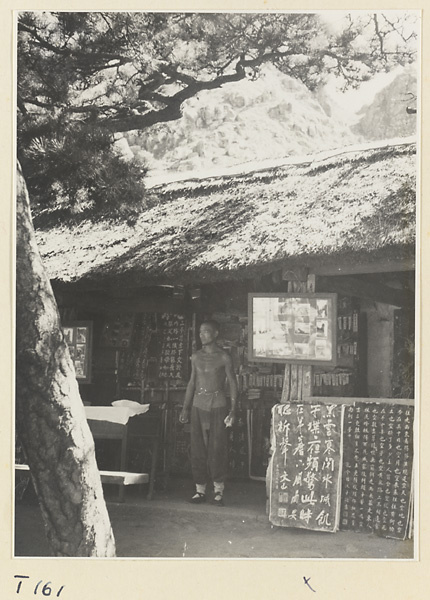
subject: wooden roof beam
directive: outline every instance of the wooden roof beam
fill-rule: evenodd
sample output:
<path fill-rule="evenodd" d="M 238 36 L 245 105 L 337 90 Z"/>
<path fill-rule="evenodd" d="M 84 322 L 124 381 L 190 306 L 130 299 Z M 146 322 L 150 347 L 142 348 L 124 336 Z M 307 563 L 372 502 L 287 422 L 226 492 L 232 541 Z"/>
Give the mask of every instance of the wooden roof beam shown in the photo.
<path fill-rule="evenodd" d="M 392 259 L 371 261 L 361 263 L 356 260 L 353 264 L 344 263 L 344 264 L 337 262 L 333 263 L 328 260 L 323 264 L 314 264 L 310 265 L 310 271 L 318 275 L 325 276 L 352 275 L 374 273 L 381 273 L 407 271 L 415 271 L 415 260 L 412 258 L 404 258 L 399 260 Z"/>
<path fill-rule="evenodd" d="M 352 277 L 342 276 L 334 277 L 317 277 L 317 291 L 337 293 L 342 295 L 353 296 L 376 302 L 413 310 L 415 306 L 415 296 L 411 291 L 404 289 L 397 289 L 378 283 L 368 281 Z"/>

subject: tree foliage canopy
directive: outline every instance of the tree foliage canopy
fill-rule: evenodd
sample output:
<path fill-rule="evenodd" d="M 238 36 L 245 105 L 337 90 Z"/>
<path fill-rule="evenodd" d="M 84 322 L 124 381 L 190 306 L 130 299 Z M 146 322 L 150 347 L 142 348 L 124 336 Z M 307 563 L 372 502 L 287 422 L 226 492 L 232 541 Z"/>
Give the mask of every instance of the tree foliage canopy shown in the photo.
<path fill-rule="evenodd" d="M 180 119 L 183 104 L 203 90 L 209 90 L 246 78 L 256 78 L 262 65 L 270 61 L 281 71 L 299 80 L 313 91 L 330 75 L 338 76 L 346 86 L 355 86 L 377 73 L 415 60 L 416 32 L 412 14 L 370 14 L 353 17 L 345 14 L 335 27 L 317 13 L 232 13 L 22 12 L 18 24 L 18 110 L 19 152 L 31 193 L 42 203 L 61 196 L 68 205 L 98 209 L 107 203 L 118 211 L 126 196 L 128 206 L 139 202 L 145 171 L 131 160 L 121 171 L 121 158 L 112 154 L 112 141 L 119 132 L 145 129 L 157 123 Z M 118 182 L 124 176 L 135 184 L 112 186 L 112 174 Z"/>

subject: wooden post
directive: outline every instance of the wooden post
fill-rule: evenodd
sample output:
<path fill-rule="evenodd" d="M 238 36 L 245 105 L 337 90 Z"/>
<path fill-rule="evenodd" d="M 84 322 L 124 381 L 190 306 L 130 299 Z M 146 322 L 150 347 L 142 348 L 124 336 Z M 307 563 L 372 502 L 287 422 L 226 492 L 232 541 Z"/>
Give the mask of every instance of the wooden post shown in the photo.
<path fill-rule="evenodd" d="M 302 398 L 312 396 L 312 386 L 313 370 L 311 365 L 303 365 L 302 390 Z M 315 274 L 308 274 L 307 277 L 306 288 L 308 293 L 315 293 L 316 285 L 316 278 Z"/>
<path fill-rule="evenodd" d="M 292 402 L 297 402 L 298 400 L 298 370 L 299 366 L 295 364 L 291 364 L 291 379 L 290 400 Z"/>
<path fill-rule="evenodd" d="M 298 365 L 297 374 L 297 401 L 300 402 L 302 401 L 303 391 L 303 386 L 304 370 L 308 368 L 306 365 Z"/>
<path fill-rule="evenodd" d="M 302 399 L 308 397 L 312 396 L 312 366 L 308 365 L 303 367 L 302 391 Z"/>
<path fill-rule="evenodd" d="M 127 425 L 125 425 L 123 435 L 121 442 L 120 470 L 122 472 L 126 472 L 127 458 L 127 448 L 128 430 Z M 119 490 L 118 501 L 123 504 L 124 500 L 124 483 L 119 483 Z"/>
<path fill-rule="evenodd" d="M 290 387 L 291 369 L 291 365 L 287 363 L 285 366 L 283 383 L 282 392 L 280 403 L 288 403 L 290 398 Z"/>
<path fill-rule="evenodd" d="M 308 397 L 312 395 L 312 367 L 308 365 L 287 364 L 285 367 L 283 388 L 281 399 L 281 403 L 294 402 L 301 402 L 304 397 Z M 284 271 L 282 279 L 287 281 L 287 288 L 289 293 L 315 293 L 315 284 L 316 278 L 314 274 L 308 274 L 307 269 L 301 269 L 296 272 Z M 291 279 L 291 275 L 296 277 Z"/>
<path fill-rule="evenodd" d="M 192 317 L 192 329 L 191 327 L 192 333 L 192 338 L 191 343 L 192 353 L 196 352 L 197 350 L 196 338 L 197 332 L 197 316 L 195 312 L 193 312 Z"/>

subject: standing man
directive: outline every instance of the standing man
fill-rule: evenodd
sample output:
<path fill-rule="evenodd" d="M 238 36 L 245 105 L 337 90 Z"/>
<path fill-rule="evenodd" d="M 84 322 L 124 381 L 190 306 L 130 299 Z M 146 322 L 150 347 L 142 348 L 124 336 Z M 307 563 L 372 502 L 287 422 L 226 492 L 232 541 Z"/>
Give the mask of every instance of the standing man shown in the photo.
<path fill-rule="evenodd" d="M 186 390 L 184 405 L 179 418 L 181 423 L 188 423 L 191 409 L 191 462 L 193 477 L 196 487 L 196 492 L 190 501 L 197 504 L 206 501 L 206 486 L 209 478 L 213 481 L 214 487 L 213 503 L 222 506 L 223 502 L 224 483 L 227 470 L 227 427 L 234 425 L 237 391 L 236 379 L 233 370 L 231 356 L 216 344 L 220 326 L 214 321 L 210 320 L 202 323 L 200 329 L 201 349 L 192 355 L 191 360 L 192 367 L 190 380 Z M 231 409 L 228 413 L 225 389 L 226 378 L 229 383 L 231 402 Z"/>

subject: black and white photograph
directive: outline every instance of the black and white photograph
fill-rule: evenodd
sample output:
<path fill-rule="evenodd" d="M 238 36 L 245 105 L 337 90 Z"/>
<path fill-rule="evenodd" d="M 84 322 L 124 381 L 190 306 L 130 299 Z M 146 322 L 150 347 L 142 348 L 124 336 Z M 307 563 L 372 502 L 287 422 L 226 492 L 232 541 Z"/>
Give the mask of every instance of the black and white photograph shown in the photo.
<path fill-rule="evenodd" d="M 76 351 L 75 355 L 77 360 L 85 361 L 86 348 L 85 345 L 81 344 L 77 344 L 76 347 Z"/>
<path fill-rule="evenodd" d="M 251 562 L 260 559 L 393 562 L 394 566 L 419 559 L 418 487 L 418 319 L 420 171 L 421 13 L 417 10 L 138 10 L 16 10 L 14 97 L 17 167 L 15 179 L 15 340 L 13 558 L 104 558 L 186 562 L 196 559 Z M 300 574 L 308 595 L 314 592 L 305 570 Z M 205 585 L 197 576 L 189 587 Z"/>
<path fill-rule="evenodd" d="M 325 338 L 327 337 L 328 329 L 328 321 L 326 320 L 321 319 L 316 321 L 316 336 L 321 338 Z"/>
<path fill-rule="evenodd" d="M 317 300 L 317 307 L 316 305 L 317 311 L 317 315 L 318 317 L 323 319 L 328 317 L 327 306 L 327 301 L 325 300 L 319 299 L 321 300 Z"/>
<path fill-rule="evenodd" d="M 85 328 L 81 327 L 77 327 L 76 334 L 76 343 L 79 344 L 85 344 L 87 340 L 86 339 L 87 331 Z"/>
<path fill-rule="evenodd" d="M 74 339 L 73 335 L 74 331 L 73 328 L 67 327 L 63 327 L 63 334 L 65 342 L 68 344 L 69 348 L 74 343 Z"/>
<path fill-rule="evenodd" d="M 297 335 L 302 335 L 309 336 L 311 332 L 310 331 L 310 321 L 301 317 L 298 317 L 295 321 L 295 326 L 294 333 Z"/>

